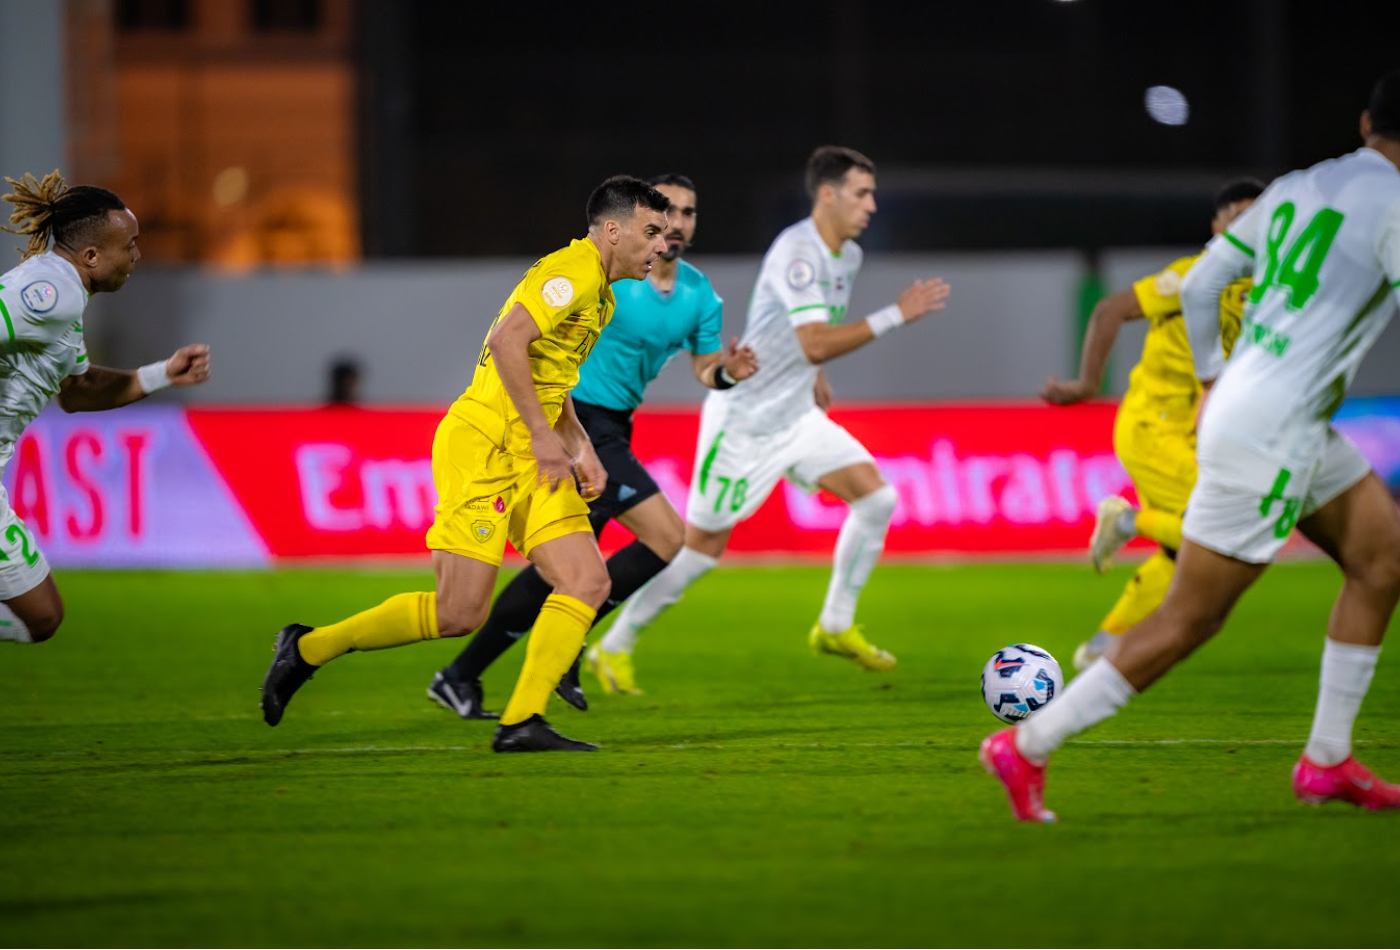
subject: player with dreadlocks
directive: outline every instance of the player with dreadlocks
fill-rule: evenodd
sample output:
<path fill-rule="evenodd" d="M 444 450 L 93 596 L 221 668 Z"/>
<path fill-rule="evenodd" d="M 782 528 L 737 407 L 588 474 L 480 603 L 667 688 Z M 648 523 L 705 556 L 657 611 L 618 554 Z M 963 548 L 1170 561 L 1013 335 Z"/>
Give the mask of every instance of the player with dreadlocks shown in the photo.
<path fill-rule="evenodd" d="M 0 275 L 0 448 L 1 476 L 25 428 L 54 396 L 66 412 L 105 410 L 127 405 L 162 387 L 198 385 L 209 377 L 209 348 L 202 344 L 183 346 L 168 359 L 133 370 L 117 370 L 90 364 L 83 339 L 83 314 L 91 294 L 120 290 L 139 259 L 137 219 L 116 194 L 102 188 L 83 185 L 68 187 L 57 169 L 40 180 L 27 173 L 19 180 L 4 178 L 14 191 L 2 197 L 14 206 L 5 231 L 29 239 L 20 264 Z M 0 639 L 30 643 L 52 638 L 63 620 L 63 603 L 45 557 L 0 488 Z"/>

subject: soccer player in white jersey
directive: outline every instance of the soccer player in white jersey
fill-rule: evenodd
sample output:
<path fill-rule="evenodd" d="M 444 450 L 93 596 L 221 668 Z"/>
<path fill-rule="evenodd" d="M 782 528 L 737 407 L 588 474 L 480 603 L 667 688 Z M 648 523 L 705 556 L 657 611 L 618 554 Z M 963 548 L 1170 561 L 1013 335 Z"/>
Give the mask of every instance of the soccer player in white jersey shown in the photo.
<path fill-rule="evenodd" d="M 55 394 L 61 407 L 68 412 L 104 410 L 129 404 L 162 387 L 200 384 L 209 377 L 209 348 L 203 344 L 181 347 L 169 359 L 132 371 L 111 369 L 90 364 L 84 343 L 82 317 L 91 293 L 119 291 L 139 260 L 137 219 L 113 192 L 91 186 L 67 187 L 57 169 L 40 181 L 28 173 L 19 181 L 6 177 L 14 192 L 3 197 L 14 206 L 5 231 L 29 238 L 21 263 L 0 276 L 0 474 L 12 456 L 23 431 Z M 64 605 L 45 558 L 0 486 L 0 632 L 0 639 L 31 643 L 51 639 L 63 620 Z"/>
<path fill-rule="evenodd" d="M 1045 761 L 1066 739 L 1109 717 L 1219 630 L 1236 601 L 1274 558 L 1295 526 L 1338 563 L 1345 578 L 1329 621 L 1322 659 L 1320 691 L 1308 743 L 1291 776 L 1296 797 L 1311 805 L 1336 800 L 1375 810 L 1400 808 L 1400 786 L 1381 781 L 1351 756 L 1352 728 L 1375 668 L 1384 634 L 1400 595 L 1400 517 L 1386 487 L 1353 445 L 1329 424 L 1363 357 L 1391 317 L 1400 289 L 1400 69 L 1381 78 L 1359 123 L 1364 148 L 1278 179 L 1209 246 L 1183 282 L 1180 298 L 1198 376 L 1205 382 L 1220 376 L 1206 405 L 1198 437 L 1199 476 L 1187 506 L 1176 575 L 1160 608 L 1118 640 L 1056 700 L 1025 722 L 987 737 L 981 748 L 982 763 L 1004 786 L 1018 820 L 1054 821 L 1042 802 Z M 1254 282 L 1238 341 L 1222 372 L 1218 300 L 1230 281 L 1252 273 Z"/>
<path fill-rule="evenodd" d="M 826 490 L 845 501 L 850 509 L 837 540 L 832 576 L 821 614 L 808 637 L 813 651 L 847 657 L 868 670 L 884 671 L 896 665 L 894 656 L 870 644 L 854 620 L 857 600 L 882 550 L 897 498 L 865 447 L 824 413 L 830 396 L 819 366 L 945 306 L 950 289 L 940 278 L 916 281 L 899 295 L 897 302 L 859 321 L 843 322 L 863 253 L 855 242 L 875 212 L 875 164 L 850 148 L 825 145 L 815 150 L 807 163 L 806 184 L 813 203 L 811 216 L 782 231 L 767 252 L 752 296 L 742 343 L 753 348 L 762 371 L 736 389 L 708 393 L 704 405 L 686 516 L 685 545 L 672 563 L 626 604 L 602 644 L 606 651 L 631 653 L 640 632 L 718 562 L 736 525 L 754 513 L 783 477 L 807 491 Z"/>

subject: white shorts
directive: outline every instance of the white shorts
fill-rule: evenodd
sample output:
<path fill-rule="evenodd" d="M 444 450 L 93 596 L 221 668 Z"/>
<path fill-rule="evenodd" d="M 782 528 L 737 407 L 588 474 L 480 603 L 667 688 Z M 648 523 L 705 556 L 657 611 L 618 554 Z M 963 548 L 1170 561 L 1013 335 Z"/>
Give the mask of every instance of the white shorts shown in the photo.
<path fill-rule="evenodd" d="M 0 601 L 8 600 L 30 591 L 41 583 L 51 570 L 47 561 L 35 542 L 31 533 L 11 507 L 5 489 L 0 486 Z"/>
<path fill-rule="evenodd" d="M 760 435 L 724 429 L 723 409 L 714 409 L 711 401 L 704 406 L 686 513 L 686 522 L 706 531 L 725 531 L 751 516 L 761 505 L 783 477 L 809 494 L 816 492 L 818 480 L 826 474 L 852 465 L 875 462 L 872 455 L 854 436 L 818 409 L 812 408 L 788 429 Z"/>
<path fill-rule="evenodd" d="M 1294 525 L 1357 484 L 1371 471 L 1370 464 L 1351 441 L 1330 426 L 1320 452 L 1308 470 L 1291 470 L 1239 447 L 1200 451 L 1198 479 L 1187 506 L 1182 528 L 1184 537 L 1215 552 L 1249 563 L 1263 564 L 1272 561 L 1287 540 Z"/>

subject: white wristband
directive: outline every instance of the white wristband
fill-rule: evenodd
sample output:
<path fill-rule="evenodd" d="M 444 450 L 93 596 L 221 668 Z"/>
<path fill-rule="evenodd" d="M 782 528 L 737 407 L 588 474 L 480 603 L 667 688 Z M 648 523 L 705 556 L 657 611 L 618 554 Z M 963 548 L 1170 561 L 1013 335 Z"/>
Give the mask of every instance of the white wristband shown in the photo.
<path fill-rule="evenodd" d="M 146 395 L 170 386 L 171 382 L 166 369 L 167 361 L 161 361 L 140 367 L 136 372 L 139 384 Z"/>
<path fill-rule="evenodd" d="M 877 338 L 903 325 L 905 321 L 903 314 L 897 304 L 892 304 L 871 314 L 865 318 L 873 334 Z"/>

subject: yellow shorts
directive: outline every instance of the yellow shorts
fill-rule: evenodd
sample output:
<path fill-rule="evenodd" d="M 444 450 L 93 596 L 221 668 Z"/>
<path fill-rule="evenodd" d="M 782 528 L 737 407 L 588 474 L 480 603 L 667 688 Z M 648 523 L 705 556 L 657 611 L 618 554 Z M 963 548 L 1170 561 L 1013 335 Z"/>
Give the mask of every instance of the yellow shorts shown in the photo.
<path fill-rule="evenodd" d="M 449 412 L 438 426 L 432 448 L 432 472 L 438 496 L 434 522 L 425 536 L 428 549 L 447 551 L 500 566 L 507 540 L 526 558 L 538 544 L 575 532 L 592 532 L 587 507 L 572 479 L 564 480 L 552 495 L 546 485 L 536 485 L 537 469 L 533 458 L 508 454 L 478 429 Z"/>
<path fill-rule="evenodd" d="M 1194 433 L 1163 427 L 1146 417 L 1120 414 L 1114 423 L 1114 450 L 1134 484 L 1142 507 L 1156 509 L 1179 515 L 1184 513 L 1197 476 Z"/>

